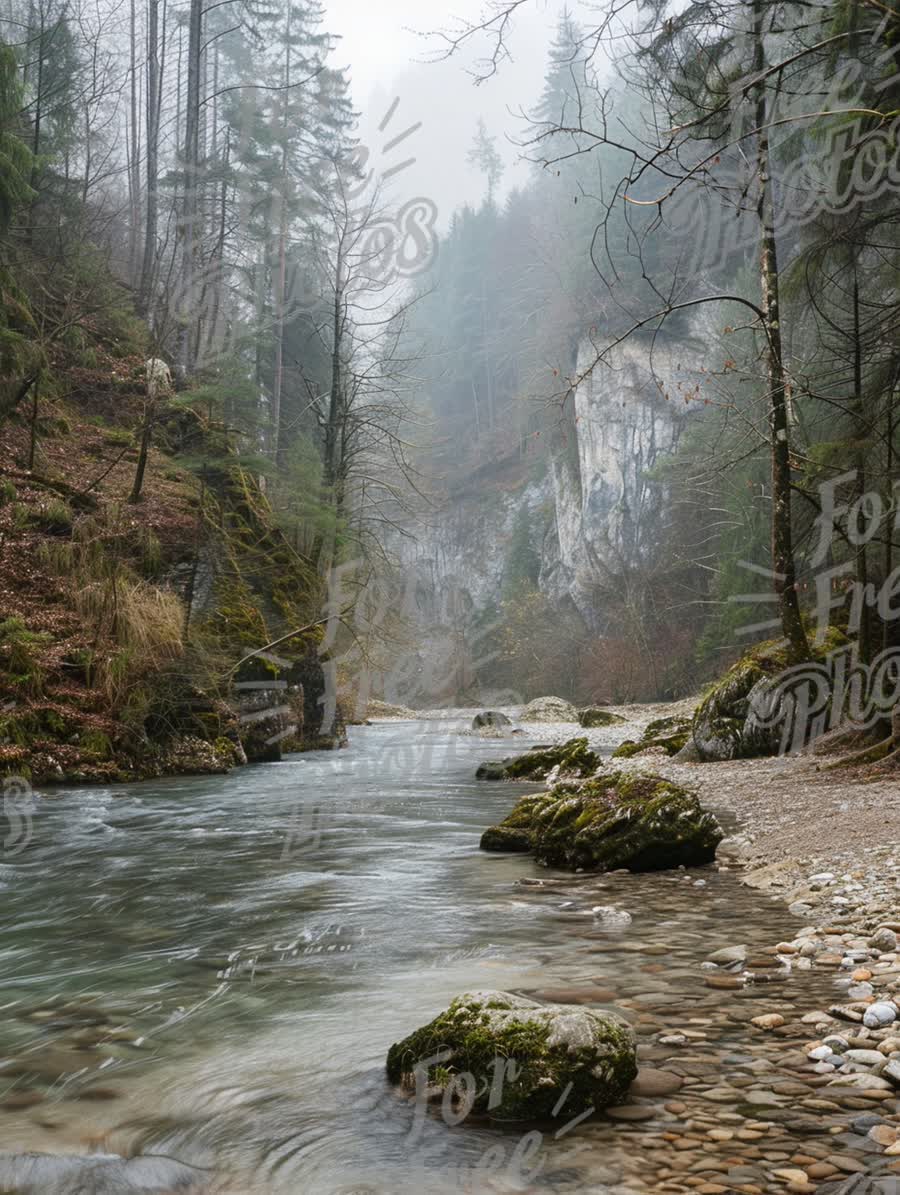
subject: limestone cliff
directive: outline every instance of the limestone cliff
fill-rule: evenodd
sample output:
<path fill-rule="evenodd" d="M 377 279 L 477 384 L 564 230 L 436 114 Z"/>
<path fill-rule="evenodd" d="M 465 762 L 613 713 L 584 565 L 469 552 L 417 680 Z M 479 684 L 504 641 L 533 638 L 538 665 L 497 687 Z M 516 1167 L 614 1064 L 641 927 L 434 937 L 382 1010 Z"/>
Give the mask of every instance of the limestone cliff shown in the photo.
<path fill-rule="evenodd" d="M 408 585 L 414 589 L 419 645 L 414 664 L 393 678 L 387 677 L 385 694 L 390 700 L 437 705 L 454 700 L 502 699 L 503 694 L 479 694 L 476 680 L 480 664 L 492 652 L 492 626 L 511 566 L 510 552 L 520 548 L 523 524 L 539 567 L 537 587 L 558 609 L 576 616 L 591 630 L 604 633 L 604 611 L 595 599 L 599 587 L 613 586 L 624 569 L 653 560 L 665 537 L 667 488 L 650 474 L 678 444 L 692 397 L 701 383 L 699 345 L 632 340 L 619 347 L 611 361 L 589 369 L 596 352 L 588 340 L 580 344 L 572 376 L 586 375 L 569 396 L 562 413 L 552 412 L 536 452 L 526 458 L 519 452 L 483 467 L 449 492 L 441 507 L 414 528 L 414 537 L 397 545 Z"/>

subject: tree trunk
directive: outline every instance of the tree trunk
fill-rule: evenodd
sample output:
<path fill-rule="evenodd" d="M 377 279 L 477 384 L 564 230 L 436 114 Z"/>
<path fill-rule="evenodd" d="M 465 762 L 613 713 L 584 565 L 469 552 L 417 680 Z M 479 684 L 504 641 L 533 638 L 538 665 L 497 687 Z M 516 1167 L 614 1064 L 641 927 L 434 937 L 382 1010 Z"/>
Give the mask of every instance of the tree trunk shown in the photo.
<path fill-rule="evenodd" d="M 793 545 L 791 498 L 791 477 L 787 393 L 780 322 L 779 277 L 767 125 L 768 109 L 765 80 L 761 77 L 765 67 L 763 18 L 766 0 L 754 0 L 754 74 L 761 78 L 756 88 L 755 125 L 757 132 L 758 218 L 761 236 L 761 296 L 765 322 L 767 374 L 769 390 L 772 468 L 772 558 L 775 588 L 783 632 L 792 657 L 798 661 L 809 657 L 809 647 L 800 612 Z"/>
<path fill-rule="evenodd" d="M 146 114 L 146 176 L 147 188 L 143 254 L 139 292 L 139 308 L 145 318 L 151 315 L 158 233 L 158 167 L 161 78 L 159 58 L 159 0 L 148 0 L 148 48 Z"/>
<path fill-rule="evenodd" d="M 862 354 L 859 295 L 857 264 L 854 257 L 853 268 L 852 311 L 853 325 L 853 367 L 854 407 L 856 418 L 856 448 L 855 457 L 857 498 L 863 498 L 867 491 L 867 471 L 863 443 L 868 436 L 868 430 L 866 426 L 862 380 Z M 872 656 L 872 614 L 869 602 L 864 600 L 861 604 L 859 634 L 858 633 L 860 662 L 868 663 Z M 868 586 L 868 565 L 866 542 L 861 542 L 857 545 L 856 560 L 856 576 L 861 593 L 865 594 Z M 864 533 L 865 516 L 860 512 L 857 527 L 847 527 L 850 533 Z M 862 511 L 863 503 L 858 507 Z"/>
<path fill-rule="evenodd" d="M 39 155 L 41 146 L 44 60 L 45 40 L 45 16 L 42 2 L 38 7 L 39 15 L 39 28 L 37 40 L 37 58 L 36 69 L 34 117 L 32 132 L 32 165 L 29 179 L 33 195 L 28 212 L 26 232 L 26 241 L 30 247 L 34 242 L 34 229 L 38 199 L 38 185 L 40 178 Z"/>
<path fill-rule="evenodd" d="M 136 6 L 135 0 L 130 0 L 130 100 L 129 123 L 130 140 L 128 172 L 130 207 L 129 234 L 129 279 L 134 286 L 138 282 L 138 249 L 140 238 L 141 204 L 140 191 L 140 167 L 138 101 L 138 77 L 136 37 L 137 33 Z"/>
<path fill-rule="evenodd" d="M 35 468 L 38 432 L 39 404 L 39 385 L 35 385 L 32 398 L 32 407 L 30 423 L 30 440 L 29 447 L 28 468 L 29 472 L 33 472 Z"/>
<path fill-rule="evenodd" d="M 196 348 L 196 302 L 197 244 L 199 232 L 199 148 L 200 90 L 203 13 L 202 0 L 190 0 L 188 39 L 188 64 L 185 103 L 185 125 L 183 159 L 182 235 L 181 316 L 182 321 L 180 355 L 181 367 L 186 378 L 194 369 Z"/>
<path fill-rule="evenodd" d="M 133 486 L 128 501 L 133 505 L 140 501 L 149 452 L 153 425 L 155 418 L 157 401 L 155 396 L 148 397 L 145 407 L 138 461 Z"/>
<path fill-rule="evenodd" d="M 288 3 L 286 16 L 283 106 L 282 117 L 282 144 L 278 223 L 278 247 L 277 264 L 275 356 L 272 401 L 271 455 L 277 466 L 281 462 L 281 414 L 284 368 L 284 345 L 286 290 L 286 261 L 288 226 L 288 192 L 289 158 L 288 148 L 291 74 L 291 22 L 292 6 Z"/>

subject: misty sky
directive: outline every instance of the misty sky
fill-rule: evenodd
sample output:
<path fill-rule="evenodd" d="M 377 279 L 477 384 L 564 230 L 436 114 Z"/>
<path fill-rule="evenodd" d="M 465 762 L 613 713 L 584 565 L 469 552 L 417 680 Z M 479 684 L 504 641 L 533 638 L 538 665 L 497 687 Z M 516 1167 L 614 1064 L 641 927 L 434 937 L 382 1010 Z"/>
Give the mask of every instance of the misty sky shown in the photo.
<path fill-rule="evenodd" d="M 514 61 L 505 63 L 499 76 L 476 87 L 462 57 L 431 63 L 438 42 L 418 36 L 416 31 L 449 27 L 454 17 L 476 17 L 484 0 L 326 0 L 328 28 L 342 37 L 334 65 L 350 64 L 354 104 L 361 113 L 360 136 L 372 153 L 373 165 L 390 167 L 415 156 L 417 162 L 396 177 L 397 192 L 403 199 L 422 194 L 437 203 L 442 227 L 455 207 L 465 202 L 476 204 L 483 198 L 484 182 L 465 160 L 480 116 L 498 138 L 497 145 L 508 166 L 502 190 L 525 177 L 530 168 L 517 160 L 519 150 L 508 142 L 524 128 L 514 112 L 531 107 L 540 95 L 550 47 L 563 0 L 536 0 L 524 7 L 509 43 Z M 384 152 L 389 141 L 420 120 L 423 127 L 394 149 Z M 400 101 L 384 133 L 377 129 L 395 98 Z"/>

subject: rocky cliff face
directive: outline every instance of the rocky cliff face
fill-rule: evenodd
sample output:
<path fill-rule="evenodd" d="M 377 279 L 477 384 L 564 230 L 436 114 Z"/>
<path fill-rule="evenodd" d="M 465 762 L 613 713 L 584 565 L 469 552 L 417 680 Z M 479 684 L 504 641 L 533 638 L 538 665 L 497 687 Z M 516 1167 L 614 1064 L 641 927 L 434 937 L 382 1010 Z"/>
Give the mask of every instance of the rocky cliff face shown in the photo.
<path fill-rule="evenodd" d="M 408 588 L 412 589 L 421 638 L 415 659 L 393 678 L 385 677 L 385 696 L 412 704 L 444 704 L 470 695 L 477 667 L 491 651 L 490 631 L 510 565 L 510 553 L 524 520 L 532 548 L 540 562 L 538 587 L 558 608 L 575 612 L 591 630 L 602 633 L 605 621 L 596 601 L 597 587 L 612 585 L 624 569 L 652 558 L 664 536 L 667 487 L 647 475 L 677 445 L 689 408 L 685 398 L 695 393 L 700 382 L 698 347 L 646 343 L 634 339 L 621 346 L 612 362 L 588 371 L 596 353 L 589 342 L 581 343 L 575 376 L 587 373 L 549 437 L 553 446 L 531 462 L 511 457 L 481 469 L 448 497 L 446 503 L 399 548 Z M 482 696 L 502 699 L 502 693 Z"/>
<path fill-rule="evenodd" d="M 666 487 L 647 476 L 676 446 L 685 421 L 683 396 L 698 385 L 698 372 L 687 363 L 692 355 L 683 348 L 654 347 L 651 366 L 647 345 L 635 339 L 620 347 L 611 365 L 598 365 L 575 390 L 571 444 L 553 454 L 550 464 L 554 517 L 551 533 L 545 538 L 540 587 L 558 602 L 570 601 L 591 629 L 603 630 L 603 619 L 593 600 L 598 585 L 611 583 L 625 569 L 648 560 L 659 547 L 665 521 Z M 596 357 L 591 344 L 583 343 L 579 351 L 576 377 L 582 375 Z"/>

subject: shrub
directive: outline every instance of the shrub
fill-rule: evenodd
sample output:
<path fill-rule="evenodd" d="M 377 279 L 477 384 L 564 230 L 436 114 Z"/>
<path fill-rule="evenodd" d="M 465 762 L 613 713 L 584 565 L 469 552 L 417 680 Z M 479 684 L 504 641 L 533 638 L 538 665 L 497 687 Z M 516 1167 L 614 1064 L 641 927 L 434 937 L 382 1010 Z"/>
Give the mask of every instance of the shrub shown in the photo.
<path fill-rule="evenodd" d="M 94 683 L 105 691 L 111 700 L 121 700 L 139 678 L 162 667 L 183 654 L 184 608 L 182 601 L 174 592 L 157 588 L 145 582 L 115 575 L 110 579 L 86 585 L 75 593 L 76 608 L 98 637 L 110 636 L 119 649 L 106 657 L 97 656 Z"/>
<path fill-rule="evenodd" d="M 52 642 L 52 636 L 44 632 L 31 632 L 20 618 L 12 617 L 0 623 L 0 658 L 4 662 L 9 684 L 36 697 L 42 692 L 46 677 L 46 673 L 40 662 L 43 647 Z"/>
<path fill-rule="evenodd" d="M 46 504 L 31 510 L 28 520 L 30 524 L 50 534 L 66 534 L 71 531 L 73 524 L 73 517 L 72 512 L 66 502 L 59 498 L 53 498 Z"/>
<path fill-rule="evenodd" d="M 0 507 L 16 500 L 17 496 L 17 491 L 15 486 L 11 480 L 7 479 L 3 479 L 0 483 Z"/>

